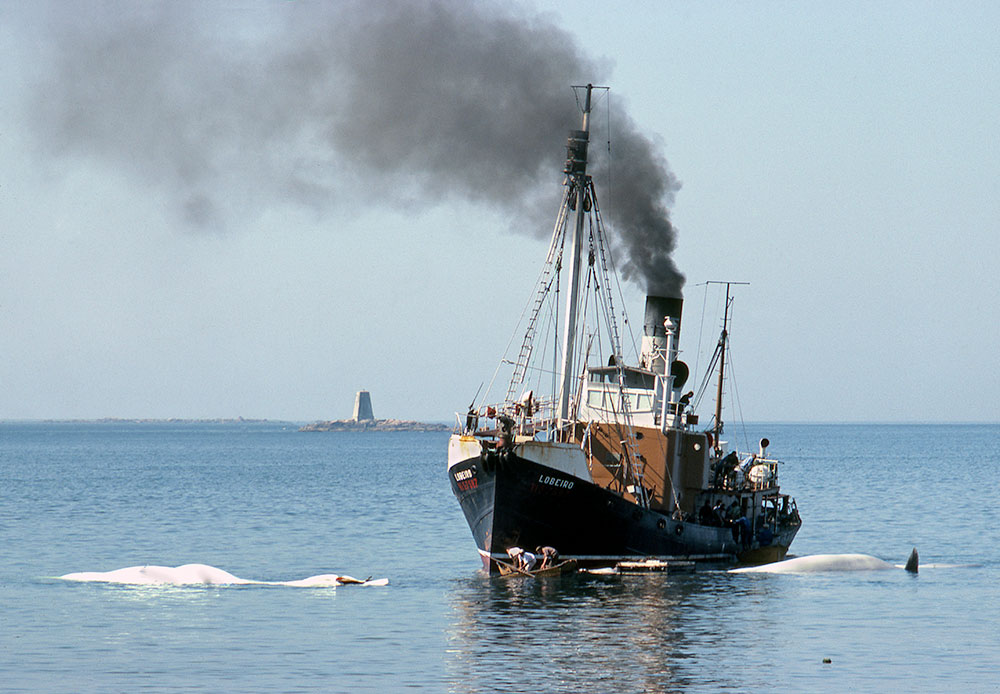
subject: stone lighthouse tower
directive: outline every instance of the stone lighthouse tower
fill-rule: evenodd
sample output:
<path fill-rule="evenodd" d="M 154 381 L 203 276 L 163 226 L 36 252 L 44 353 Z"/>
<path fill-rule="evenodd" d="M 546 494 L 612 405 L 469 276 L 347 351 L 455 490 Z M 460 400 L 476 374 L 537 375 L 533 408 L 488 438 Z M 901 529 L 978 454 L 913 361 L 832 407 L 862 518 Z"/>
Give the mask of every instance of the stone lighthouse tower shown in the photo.
<path fill-rule="evenodd" d="M 352 420 L 356 422 L 367 421 L 373 421 L 374 419 L 372 406 L 369 392 L 365 390 L 357 391 L 353 412 Z"/>

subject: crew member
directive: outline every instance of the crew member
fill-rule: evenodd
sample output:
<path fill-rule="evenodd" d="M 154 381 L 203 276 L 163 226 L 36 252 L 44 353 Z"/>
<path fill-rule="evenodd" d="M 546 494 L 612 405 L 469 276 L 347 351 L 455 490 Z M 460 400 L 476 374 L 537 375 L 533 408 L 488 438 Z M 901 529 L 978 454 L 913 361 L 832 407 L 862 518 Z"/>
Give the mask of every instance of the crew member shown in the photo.
<path fill-rule="evenodd" d="M 719 527 L 726 527 L 726 509 L 722 500 L 720 498 L 712 509 L 712 513 L 714 520 L 714 524 Z"/>
<path fill-rule="evenodd" d="M 537 558 L 535 554 L 526 551 L 519 547 L 515 547 L 508 548 L 507 553 L 514 562 L 516 567 L 523 571 L 531 571 L 537 562 Z"/>
<path fill-rule="evenodd" d="M 712 508 L 708 499 L 706 499 L 699 512 L 699 522 L 703 525 L 712 525 L 714 521 L 712 512 Z"/>
<path fill-rule="evenodd" d="M 558 563 L 559 557 L 558 551 L 552 547 L 548 546 L 540 546 L 535 549 L 535 554 L 541 557 L 541 564 L 539 568 L 542 569 L 548 568 Z"/>
<path fill-rule="evenodd" d="M 738 533 L 739 537 L 737 539 L 745 550 L 751 545 L 751 525 L 749 520 L 745 515 L 738 518 L 734 527 L 738 529 Z"/>

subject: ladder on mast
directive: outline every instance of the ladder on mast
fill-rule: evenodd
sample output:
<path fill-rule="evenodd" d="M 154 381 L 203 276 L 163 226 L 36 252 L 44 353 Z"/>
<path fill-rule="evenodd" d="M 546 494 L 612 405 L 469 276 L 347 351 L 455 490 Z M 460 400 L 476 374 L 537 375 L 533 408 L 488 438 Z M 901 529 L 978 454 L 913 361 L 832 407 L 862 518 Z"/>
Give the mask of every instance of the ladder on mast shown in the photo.
<path fill-rule="evenodd" d="M 529 321 L 517 360 L 514 364 L 514 368 L 504 401 L 506 403 L 512 402 L 518 389 L 525 380 L 529 361 L 533 350 L 534 340 L 538 318 L 552 284 L 551 274 L 557 248 L 561 247 L 560 241 L 563 237 L 566 223 L 569 212 L 569 202 L 571 191 L 568 187 L 564 192 L 562 204 L 556 221 L 547 257 L 537 284 L 537 291 Z"/>

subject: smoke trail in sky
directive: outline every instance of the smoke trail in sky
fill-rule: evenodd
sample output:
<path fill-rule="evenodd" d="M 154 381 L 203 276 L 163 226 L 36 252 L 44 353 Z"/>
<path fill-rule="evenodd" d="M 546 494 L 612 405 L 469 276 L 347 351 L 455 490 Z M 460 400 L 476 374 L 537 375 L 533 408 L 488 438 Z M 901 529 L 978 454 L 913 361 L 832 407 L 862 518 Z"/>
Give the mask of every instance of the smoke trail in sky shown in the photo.
<path fill-rule="evenodd" d="M 60 156 L 95 160 L 168 195 L 184 222 L 194 229 L 221 229 L 239 214 L 290 201 L 319 207 L 367 192 L 380 200 L 408 204 L 432 203 L 455 197 L 496 205 L 509 212 L 517 230 L 547 233 L 553 208 L 547 204 L 561 174 L 566 133 L 581 117 L 568 85 L 604 81 L 608 66 L 587 56 L 567 33 L 544 17 L 491 4 L 446 0 L 390 0 L 326 5 L 290 3 L 238 11 L 185 3 L 96 4 L 86 18 L 64 16 L 59 6 L 51 7 L 46 77 L 39 83 L 31 116 L 43 147 Z M 602 207 L 626 254 L 620 261 L 625 277 L 656 294 L 679 294 L 684 280 L 669 257 L 675 242 L 667 208 L 679 186 L 659 151 L 626 114 L 618 113 L 613 131 L 615 186 L 603 194 Z M 596 178 L 608 164 L 605 159 L 591 168 Z"/>

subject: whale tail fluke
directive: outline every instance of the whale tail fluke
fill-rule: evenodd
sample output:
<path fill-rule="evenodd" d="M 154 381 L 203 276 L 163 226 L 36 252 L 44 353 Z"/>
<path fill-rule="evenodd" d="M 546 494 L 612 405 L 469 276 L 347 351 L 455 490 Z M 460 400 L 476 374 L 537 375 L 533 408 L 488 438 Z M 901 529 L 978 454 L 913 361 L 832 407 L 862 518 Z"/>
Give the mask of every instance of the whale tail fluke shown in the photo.
<path fill-rule="evenodd" d="M 904 567 L 907 572 L 918 573 L 918 553 L 916 548 L 913 549 Z"/>

